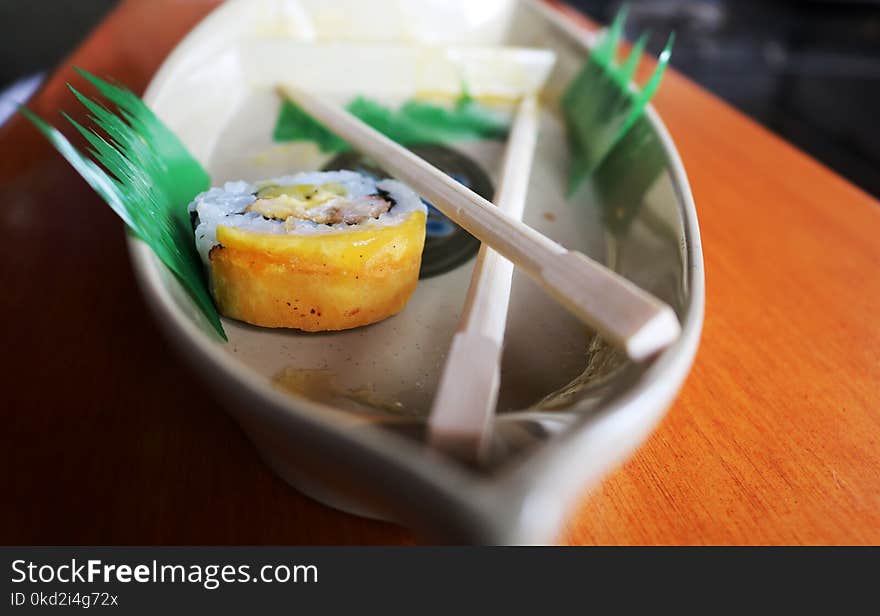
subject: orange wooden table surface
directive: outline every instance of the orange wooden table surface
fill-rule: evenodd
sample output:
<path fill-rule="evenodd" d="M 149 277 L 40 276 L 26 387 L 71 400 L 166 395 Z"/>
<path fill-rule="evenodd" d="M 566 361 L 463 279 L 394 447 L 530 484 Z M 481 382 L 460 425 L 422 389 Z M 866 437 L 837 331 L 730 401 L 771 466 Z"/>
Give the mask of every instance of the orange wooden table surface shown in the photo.
<path fill-rule="evenodd" d="M 673 71 L 656 96 L 656 105 L 678 145 L 691 181 L 700 219 L 707 272 L 707 309 L 702 343 L 692 373 L 665 421 L 645 446 L 574 511 L 561 541 L 572 543 L 879 543 L 880 531 L 880 203 Z M 395 525 L 364 520 L 323 507 L 287 487 L 263 465 L 240 431 L 160 336 L 133 282 L 119 221 L 33 129 L 17 117 L 0 130 L 0 311 L 4 348 L 0 487 L 0 544 L 407 543 L 419 540 Z M 77 109 L 64 87 L 74 64 L 121 81 L 140 92 L 176 41 L 218 2 L 214 0 L 127 0 L 96 30 L 31 103 L 36 112 L 55 121 L 57 108 Z"/>

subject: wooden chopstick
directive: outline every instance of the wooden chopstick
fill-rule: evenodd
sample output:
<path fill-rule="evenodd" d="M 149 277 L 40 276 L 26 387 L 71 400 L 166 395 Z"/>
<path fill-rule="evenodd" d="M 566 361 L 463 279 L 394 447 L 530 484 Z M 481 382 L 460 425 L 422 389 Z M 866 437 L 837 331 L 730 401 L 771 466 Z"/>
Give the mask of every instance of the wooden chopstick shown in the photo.
<path fill-rule="evenodd" d="M 364 154 L 369 156 L 400 180 L 409 184 L 447 216 L 529 274 L 552 296 L 581 320 L 594 328 L 609 342 L 622 348 L 636 361 L 647 359 L 673 342 L 681 332 L 677 317 L 669 306 L 607 268 L 578 252 L 570 251 L 523 223 L 507 217 L 491 203 L 411 152 L 382 135 L 346 111 L 292 85 L 282 85 L 281 91 L 305 111 Z"/>
<path fill-rule="evenodd" d="M 484 243 L 478 254 L 457 332 L 453 338 L 428 421 L 429 446 L 469 462 L 479 462 L 485 458 L 500 384 L 500 364 L 514 265 Z M 507 144 L 498 188 L 494 200 L 497 207 L 512 220 L 521 220 L 524 209 L 538 129 L 538 108 L 534 96 L 529 95 L 520 102 Z"/>

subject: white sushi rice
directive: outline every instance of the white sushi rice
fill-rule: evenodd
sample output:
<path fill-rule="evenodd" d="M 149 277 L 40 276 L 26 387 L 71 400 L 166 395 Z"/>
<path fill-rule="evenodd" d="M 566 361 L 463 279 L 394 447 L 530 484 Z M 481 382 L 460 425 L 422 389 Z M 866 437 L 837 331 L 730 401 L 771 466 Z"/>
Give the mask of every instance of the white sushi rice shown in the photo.
<path fill-rule="evenodd" d="M 313 235 L 341 233 L 377 226 L 393 226 L 401 223 L 414 211 L 426 211 L 425 205 L 414 191 L 400 182 L 390 179 L 377 181 L 370 177 L 351 171 L 306 172 L 253 183 L 244 181 L 228 182 L 221 187 L 215 187 L 197 196 L 189 206 L 189 212 L 198 214 L 198 224 L 194 230 L 197 249 L 204 263 L 208 265 L 210 250 L 218 244 L 216 231 L 218 224 L 251 232 L 282 235 Z M 394 205 L 387 212 L 354 225 L 344 223 L 332 224 L 321 224 L 309 220 L 290 218 L 286 220 L 266 219 L 259 213 L 245 211 L 248 206 L 255 202 L 257 191 L 267 185 L 321 185 L 330 183 L 342 184 L 348 194 L 339 200 L 354 199 L 376 194 L 384 190 L 394 201 Z"/>

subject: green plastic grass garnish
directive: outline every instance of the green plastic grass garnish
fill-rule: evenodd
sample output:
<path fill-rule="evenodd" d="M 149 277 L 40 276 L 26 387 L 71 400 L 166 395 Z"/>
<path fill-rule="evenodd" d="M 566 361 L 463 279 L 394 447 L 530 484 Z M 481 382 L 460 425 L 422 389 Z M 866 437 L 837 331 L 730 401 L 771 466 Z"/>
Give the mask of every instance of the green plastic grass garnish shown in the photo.
<path fill-rule="evenodd" d="M 90 158 L 78 151 L 64 135 L 24 107 L 19 109 L 47 138 L 62 155 L 123 220 L 131 232 L 148 244 L 158 257 L 177 277 L 222 339 L 227 339 L 210 294 L 195 244 L 187 207 L 194 197 L 210 187 L 210 177 L 179 140 L 137 96 L 125 88 L 109 83 L 83 70 L 75 69 L 117 108 L 115 112 L 85 96 L 68 83 L 70 90 L 86 108 L 94 128 L 85 127 L 64 113 L 66 118 L 88 142 Z"/>
<path fill-rule="evenodd" d="M 631 80 L 636 71 L 647 41 L 647 35 L 642 35 L 632 48 L 628 57 L 619 64 L 616 60 L 626 17 L 626 8 L 619 12 L 594 49 L 583 67 L 569 85 L 562 99 L 562 110 L 566 121 L 571 158 L 568 193 L 573 194 L 587 177 L 596 170 L 602 161 L 627 133 L 642 115 L 646 106 L 656 91 L 671 56 L 674 35 L 670 36 L 658 59 L 656 69 L 640 91 L 631 85 Z"/>
<path fill-rule="evenodd" d="M 665 152 L 649 120 L 643 114 L 632 126 L 603 160 L 593 173 L 592 182 L 599 197 L 599 204 L 601 209 L 603 226 L 613 234 L 621 235 L 627 232 L 643 205 L 645 196 L 666 167 L 666 157 Z"/>
<path fill-rule="evenodd" d="M 477 139 L 505 139 L 509 128 L 507 120 L 475 101 L 465 90 L 451 108 L 427 102 L 412 100 L 405 103 L 398 109 L 392 109 L 374 100 L 361 96 L 352 100 L 346 107 L 350 113 L 394 141 L 402 145 L 449 143 Z M 277 141 L 311 141 L 316 143 L 323 152 L 340 152 L 350 149 L 349 145 L 304 112 L 292 101 L 284 99 L 272 137 Z"/>

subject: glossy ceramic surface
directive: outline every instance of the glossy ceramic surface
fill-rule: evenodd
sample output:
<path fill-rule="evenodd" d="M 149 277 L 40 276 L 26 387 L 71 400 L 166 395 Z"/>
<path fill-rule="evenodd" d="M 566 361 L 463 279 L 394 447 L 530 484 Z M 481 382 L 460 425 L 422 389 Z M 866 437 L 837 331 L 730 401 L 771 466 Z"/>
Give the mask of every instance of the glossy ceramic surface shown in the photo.
<path fill-rule="evenodd" d="M 365 3 L 231 0 L 206 19 L 167 60 L 149 88 L 145 99 L 209 169 L 215 184 L 230 179 L 256 179 L 339 164 L 311 143 L 274 143 L 271 130 L 281 102 L 273 87 L 291 77 L 291 58 L 308 53 L 327 62 L 314 76 L 316 89 L 340 100 L 363 92 L 392 103 L 425 90 L 440 96 L 455 97 L 456 82 L 440 79 L 414 86 L 408 44 L 429 38 L 434 50 L 418 60 L 436 66 L 474 56 L 470 45 L 551 49 L 557 58 L 542 98 L 544 108 L 525 221 L 563 244 L 605 262 L 675 307 L 684 327 L 681 340 L 649 364 L 635 366 L 600 341 L 523 276 L 515 275 L 506 341 L 492 461 L 485 469 L 467 468 L 422 447 L 423 425 L 468 284 L 473 260 L 460 255 L 422 281 L 404 313 L 378 324 L 345 332 L 315 334 L 261 329 L 225 319 L 229 344 L 219 342 L 176 281 L 141 242 L 131 239 L 132 258 L 144 291 L 169 335 L 229 402 L 228 407 L 278 474 L 317 498 L 346 509 L 394 519 L 452 541 L 517 543 L 551 541 L 570 502 L 627 456 L 644 439 L 662 415 L 683 380 L 695 352 L 702 322 L 703 274 L 698 229 L 690 191 L 677 153 L 659 118 L 651 110 L 575 198 L 564 197 L 567 148 L 555 101 L 584 59 L 589 41 L 546 6 L 528 2 L 418 3 L 422 10 L 414 14 L 410 2 L 372 2 L 369 16 L 352 8 Z M 522 49 L 484 60 L 514 70 L 481 72 L 477 60 L 468 65 L 468 84 L 478 94 L 501 100 L 534 87 L 541 59 Z M 502 141 L 457 142 L 453 166 L 464 159 L 493 183 L 504 147 Z M 350 76 L 380 73 L 391 57 L 396 68 L 373 80 Z M 370 27 L 377 20 L 393 26 Z"/>

